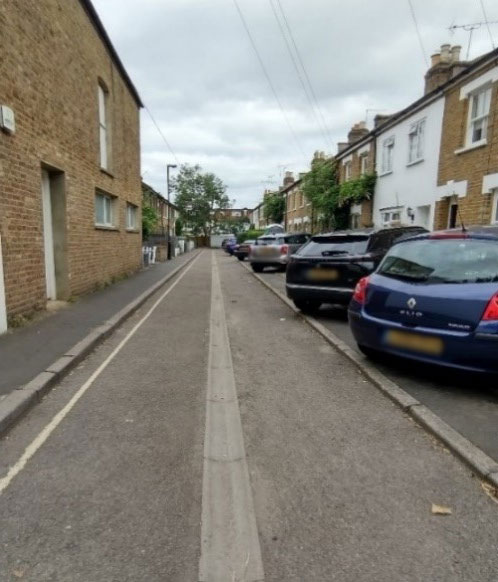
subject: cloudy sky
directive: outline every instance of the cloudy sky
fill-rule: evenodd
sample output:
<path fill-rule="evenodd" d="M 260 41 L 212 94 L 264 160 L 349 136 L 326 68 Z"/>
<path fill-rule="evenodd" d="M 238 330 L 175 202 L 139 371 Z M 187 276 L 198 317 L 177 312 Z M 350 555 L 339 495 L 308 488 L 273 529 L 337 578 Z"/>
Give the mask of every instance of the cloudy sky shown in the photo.
<path fill-rule="evenodd" d="M 470 33 L 458 28 L 452 35 L 447 27 L 484 21 L 481 0 L 411 0 L 420 31 L 419 41 L 408 0 L 148 0 L 92 0 L 112 40 L 141 96 L 171 147 L 172 154 L 146 111 L 142 111 L 142 178 L 161 192 L 165 192 L 165 166 L 169 163 L 197 163 L 223 180 L 235 205 L 253 207 L 259 202 L 265 187 L 275 187 L 281 182 L 283 170 L 298 172 L 307 170 L 314 151 L 320 150 L 333 154 L 353 123 L 366 119 L 370 127 L 376 110 L 386 113 L 401 109 L 422 95 L 426 60 L 444 42 L 463 45 L 462 56 L 466 57 Z M 492 49 L 490 33 L 498 47 L 498 24 L 473 30 L 470 59 Z M 494 0 L 482 0 L 489 21 L 498 21 L 498 3 Z M 237 9 L 238 5 L 266 71 L 265 75 Z M 284 38 L 292 49 L 296 46 L 300 54 L 293 56 L 301 75 L 296 72 Z M 310 79 L 313 95 L 308 88 L 308 99 L 300 80 L 306 85 L 306 76 Z"/>

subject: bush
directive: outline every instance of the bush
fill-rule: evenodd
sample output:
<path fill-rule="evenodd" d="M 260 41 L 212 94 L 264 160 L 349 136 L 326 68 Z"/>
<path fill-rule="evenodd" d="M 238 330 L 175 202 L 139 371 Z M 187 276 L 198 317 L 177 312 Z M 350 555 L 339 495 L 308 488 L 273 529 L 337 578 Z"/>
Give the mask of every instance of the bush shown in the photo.
<path fill-rule="evenodd" d="M 252 229 L 254 230 L 250 230 L 240 233 L 237 237 L 237 239 L 238 243 L 242 243 L 246 240 L 252 240 L 256 239 L 264 234 L 264 230 L 258 230 Z"/>

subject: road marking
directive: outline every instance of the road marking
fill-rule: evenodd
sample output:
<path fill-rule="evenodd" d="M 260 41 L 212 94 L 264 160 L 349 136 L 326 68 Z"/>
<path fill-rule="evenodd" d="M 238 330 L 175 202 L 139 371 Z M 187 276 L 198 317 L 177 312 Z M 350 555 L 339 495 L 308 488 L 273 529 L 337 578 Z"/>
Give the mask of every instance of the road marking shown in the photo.
<path fill-rule="evenodd" d="M 263 567 L 250 481 L 245 452 L 241 422 L 218 267 L 215 252 L 212 256 L 212 286 L 206 412 L 202 506 L 201 551 L 199 570 L 199 582 L 261 582 L 264 578 Z"/>
<path fill-rule="evenodd" d="M 126 344 L 155 310 L 164 299 L 177 285 L 197 261 L 202 252 L 201 252 L 180 275 L 176 281 L 163 293 L 144 316 L 131 330 L 105 360 L 101 364 L 78 390 L 70 400 L 52 419 L 27 447 L 22 455 L 19 459 L 9 470 L 5 477 L 0 479 L 0 495 L 5 491 L 12 481 L 25 467 L 29 461 L 36 453 L 84 394 Z"/>

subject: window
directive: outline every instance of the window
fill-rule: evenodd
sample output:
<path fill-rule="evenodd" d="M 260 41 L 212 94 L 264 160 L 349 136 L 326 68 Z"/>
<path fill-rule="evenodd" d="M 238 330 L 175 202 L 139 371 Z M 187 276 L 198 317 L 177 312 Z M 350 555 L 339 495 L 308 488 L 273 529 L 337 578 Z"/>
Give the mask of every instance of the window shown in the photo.
<path fill-rule="evenodd" d="M 126 228 L 129 230 L 136 230 L 137 228 L 137 207 L 134 205 L 128 203 L 126 209 Z"/>
<path fill-rule="evenodd" d="M 296 210 L 297 206 L 297 195 L 295 192 L 293 195 L 292 193 L 293 206 L 293 210 Z"/>
<path fill-rule="evenodd" d="M 498 189 L 496 190 L 495 190 L 492 214 L 492 223 L 494 224 L 498 224 Z"/>
<path fill-rule="evenodd" d="M 360 174 L 363 175 L 367 173 L 368 159 L 368 154 L 362 154 L 360 157 Z"/>
<path fill-rule="evenodd" d="M 300 206 L 301 208 L 304 207 L 305 203 L 304 195 L 301 191 L 300 194 Z"/>
<path fill-rule="evenodd" d="M 111 196 L 103 193 L 97 192 L 95 196 L 95 224 L 98 226 L 114 227 L 114 214 L 113 210 L 114 202 L 114 198 Z"/>
<path fill-rule="evenodd" d="M 488 87 L 475 93 L 470 96 L 469 113 L 469 126 L 467 138 L 467 145 L 471 145 L 485 140 L 487 136 L 488 116 L 490 107 L 491 95 L 491 87 Z"/>
<path fill-rule="evenodd" d="M 356 213 L 350 215 L 350 225 L 351 229 L 356 229 L 360 228 L 360 214 Z"/>
<path fill-rule="evenodd" d="M 352 173 L 352 163 L 353 162 L 349 161 L 344 164 L 344 173 L 345 179 L 346 181 L 350 179 L 351 179 Z"/>
<path fill-rule="evenodd" d="M 411 125 L 409 131 L 408 160 L 408 164 L 414 163 L 423 159 L 425 124 L 425 119 L 416 122 Z"/>
<path fill-rule="evenodd" d="M 389 226 L 393 223 L 398 222 L 401 220 L 401 213 L 398 209 L 394 211 L 390 211 L 384 212 L 382 214 L 382 218 L 383 226 Z"/>
<path fill-rule="evenodd" d="M 99 84 L 98 87 L 98 98 L 99 120 L 100 159 L 100 167 L 105 170 L 109 170 L 109 148 L 108 115 L 108 93 L 104 87 Z"/>
<path fill-rule="evenodd" d="M 389 173 L 393 171 L 393 156 L 395 140 L 393 136 L 383 141 L 382 152 L 382 164 L 381 173 L 384 174 Z"/>

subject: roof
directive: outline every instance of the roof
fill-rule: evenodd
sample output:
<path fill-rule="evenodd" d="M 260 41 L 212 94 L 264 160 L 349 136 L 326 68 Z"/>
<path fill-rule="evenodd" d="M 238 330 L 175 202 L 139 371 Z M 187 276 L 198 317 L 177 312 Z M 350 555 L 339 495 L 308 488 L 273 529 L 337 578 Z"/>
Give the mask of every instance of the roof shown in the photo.
<path fill-rule="evenodd" d="M 170 201 L 167 200 L 162 194 L 155 190 L 148 184 L 142 181 L 142 191 L 144 195 L 150 195 L 160 199 L 164 204 L 168 205 L 176 210 L 180 210 L 178 209 L 180 208 Z"/>
<path fill-rule="evenodd" d="M 423 96 L 409 105 L 405 108 L 395 113 L 379 126 L 374 128 L 361 139 L 351 144 L 333 157 L 337 159 L 341 159 L 367 143 L 374 137 L 381 133 L 412 112 L 420 108 L 431 101 L 443 96 L 444 92 L 453 85 L 457 84 L 464 78 L 474 73 L 477 69 L 488 61 L 492 61 L 494 59 L 498 59 L 498 48 L 471 61 L 466 68 L 449 80 L 429 93 Z"/>
<path fill-rule="evenodd" d="M 137 90 L 132 82 L 109 37 L 91 1 L 89 0 L 79 0 L 82 6 L 110 54 L 127 86 L 139 107 L 144 107 Z"/>

